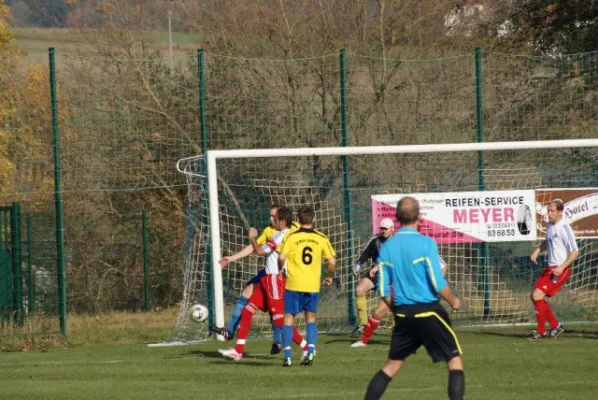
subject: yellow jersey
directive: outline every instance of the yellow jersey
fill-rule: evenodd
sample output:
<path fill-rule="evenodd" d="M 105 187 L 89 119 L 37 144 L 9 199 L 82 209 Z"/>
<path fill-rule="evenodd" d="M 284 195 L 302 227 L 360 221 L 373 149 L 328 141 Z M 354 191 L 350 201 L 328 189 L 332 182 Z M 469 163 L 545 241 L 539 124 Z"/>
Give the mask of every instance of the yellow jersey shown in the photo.
<path fill-rule="evenodd" d="M 270 241 L 274 235 L 279 231 L 274 228 L 274 227 L 270 225 L 265 228 L 264 229 L 256 240 L 259 245 L 263 245 Z M 300 224 L 296 221 L 294 221 L 291 225 L 289 232 L 290 233 L 294 232 L 300 228 Z"/>
<path fill-rule="evenodd" d="M 273 235 L 279 231 L 270 225 L 263 229 L 263 230 L 260 235 L 256 240 L 259 245 L 263 245 L 265 244 L 272 239 Z"/>
<path fill-rule="evenodd" d="M 301 227 L 300 223 L 297 221 L 293 221 L 290 227 L 289 233 L 292 233 L 300 229 Z"/>
<path fill-rule="evenodd" d="M 286 255 L 287 271 L 287 276 L 285 289 L 299 292 L 310 293 L 319 293 L 321 282 L 322 263 L 323 259 L 328 259 L 336 256 L 335 252 L 327 236 L 317 230 L 304 228 L 301 228 L 287 234 L 277 249 L 278 252 Z"/>

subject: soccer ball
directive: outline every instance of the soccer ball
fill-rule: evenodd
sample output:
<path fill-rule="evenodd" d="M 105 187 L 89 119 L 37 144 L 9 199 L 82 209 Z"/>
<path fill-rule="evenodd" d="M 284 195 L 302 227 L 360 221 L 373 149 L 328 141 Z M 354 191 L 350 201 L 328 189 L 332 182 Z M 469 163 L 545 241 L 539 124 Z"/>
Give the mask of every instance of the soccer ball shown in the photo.
<path fill-rule="evenodd" d="M 189 313 L 189 318 L 194 322 L 199 323 L 203 323 L 208 318 L 209 312 L 206 306 L 205 306 L 201 304 L 195 304 L 190 308 Z"/>

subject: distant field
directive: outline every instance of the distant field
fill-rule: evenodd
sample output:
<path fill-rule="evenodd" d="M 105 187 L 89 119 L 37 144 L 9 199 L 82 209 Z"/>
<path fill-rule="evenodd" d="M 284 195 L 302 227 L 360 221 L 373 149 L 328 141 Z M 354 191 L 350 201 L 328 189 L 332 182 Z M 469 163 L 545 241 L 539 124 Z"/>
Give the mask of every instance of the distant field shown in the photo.
<path fill-rule="evenodd" d="M 65 50 L 82 43 L 70 29 L 52 29 L 30 28 L 11 28 L 14 35 L 14 43 L 22 50 L 30 54 L 43 53 L 47 53 L 49 47 L 53 47 L 59 50 Z M 178 55 L 192 52 L 198 47 L 199 39 L 197 35 L 173 32 L 172 36 L 173 46 L 173 54 Z M 155 32 L 154 36 L 166 49 L 168 44 L 168 32 Z"/>
<path fill-rule="evenodd" d="M 349 348 L 355 338 L 347 335 L 320 335 L 318 345 L 318 354 L 312 367 L 281 368 L 281 356 L 269 356 L 269 340 L 249 340 L 244 360 L 235 362 L 221 358 L 216 350 L 229 344 L 212 341 L 195 345 L 165 348 L 148 348 L 141 344 L 106 344 L 64 349 L 51 349 L 46 352 L 8 353 L 0 354 L 0 368 L 2 372 L 2 397 L 13 399 L 219 399 L 311 399 L 362 399 L 369 380 L 385 360 L 388 349 L 388 330 L 373 337 L 373 342 L 368 348 Z M 597 398 L 598 386 L 596 361 L 598 357 L 598 324 L 567 326 L 568 330 L 556 340 L 527 341 L 523 337 L 528 329 L 522 327 L 494 328 L 483 330 L 462 329 L 456 330 L 465 353 L 466 381 L 466 398 L 471 399 L 497 400 L 562 399 L 580 400 Z M 421 350 L 407 362 L 402 372 L 390 385 L 385 398 L 408 398 L 421 400 L 446 399 L 447 372 L 444 365 L 431 363 L 425 351 Z M 295 351 L 294 355 L 296 362 L 300 355 Z"/>

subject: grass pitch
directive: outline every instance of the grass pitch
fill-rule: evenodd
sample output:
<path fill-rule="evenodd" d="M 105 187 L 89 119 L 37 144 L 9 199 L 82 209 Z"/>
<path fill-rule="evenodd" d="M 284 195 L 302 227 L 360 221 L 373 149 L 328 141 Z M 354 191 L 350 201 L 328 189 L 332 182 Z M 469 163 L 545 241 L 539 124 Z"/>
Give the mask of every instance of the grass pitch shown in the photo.
<path fill-rule="evenodd" d="M 14 38 L 14 42 L 18 48 L 30 54 L 47 54 L 49 47 L 55 47 L 57 51 L 67 51 L 72 47 L 76 46 L 87 45 L 82 38 L 78 36 L 75 30 L 64 28 L 11 28 Z M 197 35 L 175 32 L 172 33 L 173 52 L 174 56 L 178 56 L 195 53 L 200 44 L 200 37 Z M 168 41 L 168 33 L 156 31 L 152 34 L 157 43 L 161 45 L 166 53 Z"/>
<path fill-rule="evenodd" d="M 383 331 L 373 337 L 371 344 L 365 348 L 348 347 L 357 338 L 346 335 L 320 335 L 318 343 L 318 353 L 313 367 L 281 368 L 282 356 L 269 356 L 270 340 L 248 340 L 246 356 L 239 362 L 223 359 L 216 350 L 230 344 L 212 341 L 200 344 L 166 348 L 149 348 L 141 344 L 102 344 L 85 347 L 54 349 L 16 353 L 0 353 L 1 398 L 20 399 L 273 399 L 361 399 L 372 376 L 386 360 L 390 331 Z M 470 399 L 521 399 L 542 398 L 565 399 L 595 399 L 598 393 L 598 324 L 565 326 L 568 330 L 555 340 L 528 341 L 524 338 L 527 328 L 521 327 L 474 329 L 463 328 L 456 330 L 465 353 L 466 397 Z M 417 354 L 409 359 L 402 370 L 389 386 L 385 398 L 446 399 L 447 372 L 444 363 L 433 364 L 422 348 Z M 294 348 L 294 362 L 299 361 L 299 350 Z"/>

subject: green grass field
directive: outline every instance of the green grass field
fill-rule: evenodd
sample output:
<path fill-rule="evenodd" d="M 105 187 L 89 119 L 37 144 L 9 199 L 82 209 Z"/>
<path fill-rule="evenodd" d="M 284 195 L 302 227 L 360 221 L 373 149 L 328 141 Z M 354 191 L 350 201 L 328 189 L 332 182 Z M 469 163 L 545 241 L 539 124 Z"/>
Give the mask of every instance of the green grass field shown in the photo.
<path fill-rule="evenodd" d="M 51 29 L 37 28 L 12 28 L 15 45 L 23 51 L 27 52 L 28 54 L 47 53 L 49 47 L 55 47 L 57 51 L 68 51 L 71 46 L 79 46 L 83 44 L 82 39 L 80 38 L 69 29 L 61 29 L 55 28 Z M 172 34 L 173 50 L 174 56 L 192 53 L 198 48 L 199 36 L 185 33 L 173 32 Z M 168 33 L 157 31 L 153 33 L 153 36 L 166 50 L 168 42 Z"/>
<path fill-rule="evenodd" d="M 0 398 L 21 399 L 234 399 L 314 398 L 323 399 L 362 399 L 369 380 L 385 360 L 388 349 L 388 330 L 374 336 L 371 346 L 354 349 L 349 346 L 355 338 L 347 335 L 320 335 L 318 345 L 318 354 L 312 367 L 281 368 L 281 356 L 269 356 L 269 340 L 248 341 L 246 356 L 238 362 L 223 359 L 216 350 L 229 344 L 212 341 L 200 344 L 166 348 L 149 348 L 142 344 L 108 344 L 15 353 L 0 353 L 1 387 Z M 471 399 L 596 399 L 598 394 L 598 324 L 567 326 L 567 331 L 557 339 L 532 342 L 524 339 L 527 327 L 491 328 L 482 331 L 464 327 L 457 330 L 463 348 L 466 371 L 466 398 Z M 447 375 L 444 363 L 433 365 L 423 349 L 407 361 L 403 370 L 390 385 L 384 398 L 445 399 Z M 299 360 L 299 351 L 295 349 L 295 361 Z"/>

